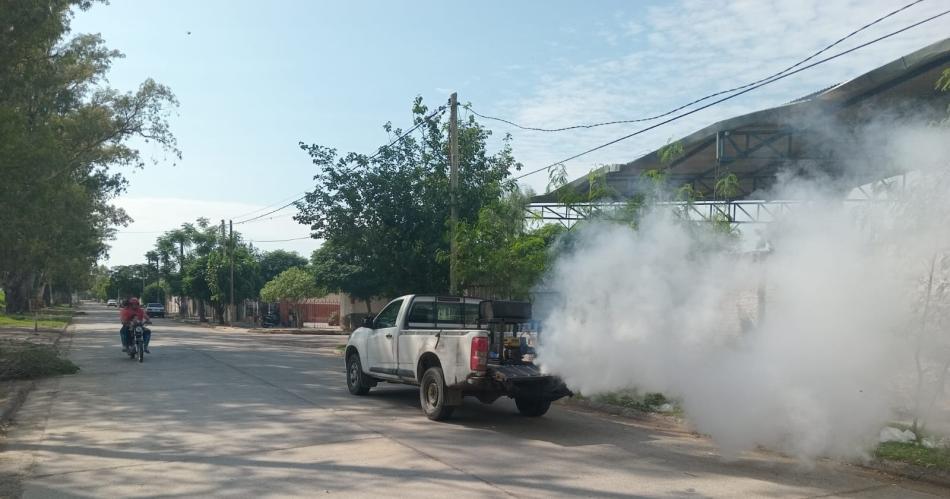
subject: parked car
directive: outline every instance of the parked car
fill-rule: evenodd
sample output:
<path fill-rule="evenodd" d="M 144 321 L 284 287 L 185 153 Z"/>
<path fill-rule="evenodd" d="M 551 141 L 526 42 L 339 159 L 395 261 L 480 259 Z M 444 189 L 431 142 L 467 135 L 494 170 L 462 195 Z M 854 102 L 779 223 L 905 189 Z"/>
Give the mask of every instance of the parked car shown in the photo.
<path fill-rule="evenodd" d="M 364 395 L 380 381 L 419 385 L 422 410 L 429 419 L 440 420 L 449 417 L 465 396 L 472 396 L 484 403 L 491 403 L 503 395 L 514 399 L 519 412 L 526 416 L 537 417 L 546 413 L 553 401 L 572 394 L 560 378 L 543 373 L 532 363 L 538 334 L 520 330 L 520 326 L 531 321 L 531 304 L 527 302 L 491 301 L 472 298 L 407 295 L 392 301 L 376 317 L 367 317 L 365 324 L 351 334 L 344 355 L 348 390 L 355 395 Z"/>
<path fill-rule="evenodd" d="M 108 308 L 109 307 L 118 307 L 118 303 L 116 299 L 109 299 L 106 304 Z"/>
<path fill-rule="evenodd" d="M 163 304 L 157 303 L 148 303 L 145 308 L 146 313 L 150 317 L 156 317 L 165 318 L 165 308 Z"/>

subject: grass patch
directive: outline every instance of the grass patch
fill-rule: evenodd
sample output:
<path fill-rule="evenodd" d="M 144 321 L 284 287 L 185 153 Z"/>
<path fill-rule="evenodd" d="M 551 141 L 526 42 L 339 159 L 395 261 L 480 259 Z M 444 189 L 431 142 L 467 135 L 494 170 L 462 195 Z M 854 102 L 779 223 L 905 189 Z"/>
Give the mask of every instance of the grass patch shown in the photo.
<path fill-rule="evenodd" d="M 342 345 L 338 345 L 335 347 L 337 351 L 341 353 L 345 351 L 347 346 L 346 344 Z"/>
<path fill-rule="evenodd" d="M 26 341 L 7 340 L 0 342 L 0 380 L 33 379 L 49 376 L 73 374 L 79 371 L 79 367 L 69 360 L 61 356 L 57 348 L 51 345 L 37 344 Z"/>
<path fill-rule="evenodd" d="M 58 314 L 54 315 L 48 314 L 41 314 L 38 316 L 37 327 L 47 329 L 61 329 L 66 326 L 71 319 L 73 315 L 64 315 Z M 34 328 L 34 319 L 32 315 L 9 315 L 0 313 L 0 327 Z"/>
<path fill-rule="evenodd" d="M 68 305 L 58 305 L 51 308 L 46 308 L 37 312 L 37 327 L 44 329 L 61 329 L 65 327 L 73 317 L 83 313 Z M 0 313 L 0 327 L 33 328 L 34 324 L 34 317 L 32 313 L 20 314 L 10 314 Z"/>
<path fill-rule="evenodd" d="M 876 458 L 887 460 L 911 464 L 922 467 L 950 471 L 950 449 L 944 448 L 929 448 L 913 443 L 887 442 L 880 445 L 875 452 Z"/>
<path fill-rule="evenodd" d="M 641 395 L 637 392 L 633 390 L 624 390 L 622 391 L 609 392 L 595 395 L 590 398 L 597 402 L 637 410 L 643 412 L 662 412 L 658 409 L 665 404 L 669 404 L 673 406 L 672 414 L 681 412 L 679 408 L 676 404 L 669 400 L 661 393 L 649 393 Z"/>

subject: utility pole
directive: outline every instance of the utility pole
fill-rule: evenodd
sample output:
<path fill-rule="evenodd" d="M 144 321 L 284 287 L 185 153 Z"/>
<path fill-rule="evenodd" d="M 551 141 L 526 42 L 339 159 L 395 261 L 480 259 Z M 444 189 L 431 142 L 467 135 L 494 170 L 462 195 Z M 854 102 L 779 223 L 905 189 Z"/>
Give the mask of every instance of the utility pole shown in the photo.
<path fill-rule="evenodd" d="M 458 208 L 458 167 L 459 161 L 458 154 L 458 129 L 457 116 L 458 106 L 457 93 L 453 92 L 450 97 L 449 146 L 450 160 L 450 222 L 451 228 L 450 251 L 450 293 L 454 295 L 459 293 L 456 273 L 458 256 L 457 242 Z"/>
<path fill-rule="evenodd" d="M 221 223 L 220 227 L 221 233 L 221 239 L 223 255 L 226 259 L 228 257 L 227 238 L 225 220 L 221 218 Z M 223 316 L 219 318 L 220 321 L 224 321 L 225 317 Z M 222 315 L 227 315 L 226 313 Z"/>
<path fill-rule="evenodd" d="M 234 254 L 235 250 L 234 245 L 233 224 L 233 220 L 229 220 L 230 266 L 230 299 L 229 322 L 233 321 L 234 317 L 236 313 L 234 301 Z"/>

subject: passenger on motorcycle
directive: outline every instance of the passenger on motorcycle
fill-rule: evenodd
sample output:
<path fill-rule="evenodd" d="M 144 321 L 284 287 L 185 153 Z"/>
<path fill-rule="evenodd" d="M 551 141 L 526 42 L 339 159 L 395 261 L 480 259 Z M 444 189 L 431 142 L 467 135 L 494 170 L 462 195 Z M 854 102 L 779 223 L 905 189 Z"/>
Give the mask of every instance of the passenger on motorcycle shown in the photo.
<path fill-rule="evenodd" d="M 122 351 L 127 353 L 130 342 L 130 326 L 133 319 L 137 319 L 145 323 L 150 323 L 150 320 L 145 311 L 141 306 L 137 298 L 131 298 L 128 302 L 126 307 L 122 308 L 120 312 L 120 319 L 122 323 L 122 327 L 120 331 L 120 337 L 122 344 Z M 143 337 L 145 350 L 146 353 L 150 353 L 148 348 L 151 332 L 148 328 L 144 328 L 144 333 Z"/>

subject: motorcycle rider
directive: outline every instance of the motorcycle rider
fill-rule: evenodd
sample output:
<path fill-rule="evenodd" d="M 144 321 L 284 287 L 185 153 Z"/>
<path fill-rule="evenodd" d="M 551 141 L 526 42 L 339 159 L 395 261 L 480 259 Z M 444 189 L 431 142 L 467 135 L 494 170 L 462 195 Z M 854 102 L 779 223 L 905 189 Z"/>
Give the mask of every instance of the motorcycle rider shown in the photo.
<path fill-rule="evenodd" d="M 122 326 L 120 333 L 120 337 L 122 344 L 122 351 L 127 352 L 131 342 L 130 335 L 130 327 L 133 319 L 137 319 L 145 323 L 151 322 L 145 311 L 141 306 L 137 298 L 132 298 L 128 300 L 127 305 L 120 310 L 120 319 Z M 144 332 L 143 336 L 145 353 L 150 353 L 148 348 L 151 332 L 148 328 L 144 328 Z"/>

